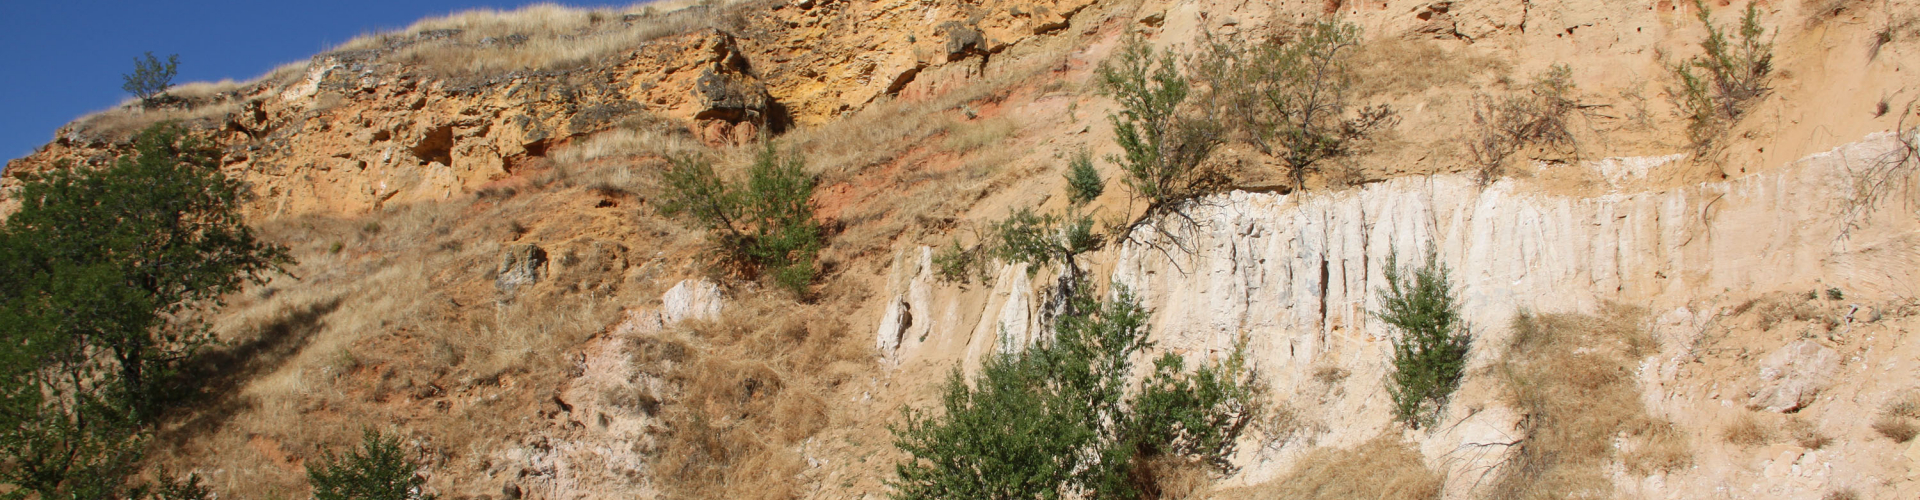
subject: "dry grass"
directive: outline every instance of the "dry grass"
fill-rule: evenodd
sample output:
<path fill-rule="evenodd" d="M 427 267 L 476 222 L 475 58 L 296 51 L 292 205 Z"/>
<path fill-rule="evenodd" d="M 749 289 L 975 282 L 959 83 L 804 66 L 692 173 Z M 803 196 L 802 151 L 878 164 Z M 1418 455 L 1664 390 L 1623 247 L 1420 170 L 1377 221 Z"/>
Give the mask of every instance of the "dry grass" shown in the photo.
<path fill-rule="evenodd" d="M 1920 425 L 1916 425 L 1912 420 L 1894 416 L 1884 415 L 1877 418 L 1871 426 L 1873 430 L 1897 443 L 1905 443 L 1913 439 L 1916 435 L 1920 435 Z"/>
<path fill-rule="evenodd" d="M 1280 498 L 1292 500 L 1337 500 L 1360 499 L 1396 500 L 1439 499 L 1444 477 L 1424 465 L 1421 454 L 1411 444 L 1395 436 L 1383 435 L 1352 449 L 1316 449 L 1301 459 L 1287 476 L 1263 485 L 1225 493 L 1220 497 L 1237 499 Z"/>
<path fill-rule="evenodd" d="M 637 157 L 663 157 L 686 154 L 706 149 L 682 127 L 667 125 L 640 124 L 624 125 L 605 131 L 555 150 L 548 156 L 554 161 L 563 165 L 579 165 L 602 159 L 611 159 Z"/>
<path fill-rule="evenodd" d="M 1460 86 L 1484 75 L 1504 75 L 1508 70 L 1506 61 L 1499 58 L 1468 53 L 1464 50 L 1451 53 L 1441 48 L 1437 42 L 1384 37 L 1361 44 L 1351 60 L 1358 75 L 1351 89 L 1356 97 L 1394 96 L 1418 93 L 1432 88 Z"/>
<path fill-rule="evenodd" d="M 1749 413 L 1743 413 L 1721 429 L 1721 436 L 1725 442 L 1739 446 L 1750 447 L 1768 444 L 1772 441 L 1773 433 L 1760 423 L 1758 419 Z"/>
<path fill-rule="evenodd" d="M 659 481 L 671 496 L 717 498 L 792 498 L 802 493 L 794 476 L 804 464 L 794 446 L 829 425 L 833 411 L 825 403 L 837 388 L 865 371 L 871 352 L 835 315 L 762 296 L 731 305 L 717 322 L 692 321 L 657 338 L 638 340 L 649 347 L 634 362 L 641 373 L 656 373 L 673 389 L 671 394 L 651 396 L 669 402 L 663 409 L 666 429 L 660 437 L 662 444 L 652 452 Z"/>
<path fill-rule="evenodd" d="M 1920 419 L 1920 391 L 1908 390 L 1897 395 L 1886 402 L 1882 410 L 1883 414 L 1890 416 L 1913 419 Z"/>
<path fill-rule="evenodd" d="M 1851 488 L 1844 488 L 1835 490 L 1829 492 L 1823 496 L 1823 500 L 1858 500 L 1860 496 L 1857 491 Z"/>
<path fill-rule="evenodd" d="M 1820 449 L 1832 443 L 1833 439 L 1822 432 L 1812 423 L 1798 417 L 1794 417 L 1787 420 L 1785 429 L 1789 435 L 1799 446 L 1809 449 Z"/>
<path fill-rule="evenodd" d="M 1646 414 L 1633 373 L 1639 361 L 1654 344 L 1640 324 L 1644 313 L 1636 309 L 1614 306 L 1600 317 L 1568 314 L 1538 315 L 1523 313 L 1513 321 L 1514 339 L 1497 371 L 1507 384 L 1512 405 L 1523 412 L 1527 437 L 1494 482 L 1489 497 L 1497 499 L 1559 498 L 1568 494 L 1607 496 L 1612 487 L 1603 472 L 1605 465 L 1617 459 L 1640 471 L 1668 469 L 1685 465 L 1685 439 L 1669 424 Z M 1626 437 L 1616 449 L 1616 437 Z"/>
<path fill-rule="evenodd" d="M 175 104 L 155 109 L 142 109 L 138 98 L 130 98 L 111 108 L 89 114 L 75 120 L 76 129 L 85 135 L 104 141 L 115 142 L 126 140 L 140 130 L 154 123 L 167 120 L 192 122 L 224 117 L 238 110 L 242 102 L 251 96 L 241 95 L 254 88 L 275 89 L 290 83 L 295 76 L 304 71 L 309 63 L 303 61 L 283 65 L 251 80 L 242 82 L 226 79 L 215 82 L 191 82 L 178 85 L 170 89 L 167 94 L 177 99 Z"/>
<path fill-rule="evenodd" d="M 393 48 L 393 60 L 415 65 L 446 76 L 496 75 L 514 71 L 553 71 L 570 69 L 638 47 L 651 40 L 713 26 L 740 24 L 739 13 L 727 1 L 696 4 L 689 2 L 660 2 L 615 9 L 576 9 L 545 2 L 510 11 L 477 9 L 419 21 L 401 31 L 358 37 L 335 49 L 341 51 Z"/>

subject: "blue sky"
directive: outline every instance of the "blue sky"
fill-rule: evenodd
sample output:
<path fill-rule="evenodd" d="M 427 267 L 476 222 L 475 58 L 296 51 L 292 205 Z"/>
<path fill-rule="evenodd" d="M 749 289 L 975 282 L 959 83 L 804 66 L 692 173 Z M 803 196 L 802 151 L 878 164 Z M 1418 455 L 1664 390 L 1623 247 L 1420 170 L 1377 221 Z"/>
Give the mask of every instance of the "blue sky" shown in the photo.
<path fill-rule="evenodd" d="M 87 113 L 112 107 L 127 98 L 121 75 L 132 71 L 134 58 L 150 50 L 160 59 L 176 52 L 181 57 L 175 82 L 231 80 L 250 80 L 283 63 L 302 60 L 363 33 L 402 28 L 421 18 L 482 7 L 509 9 L 541 2 L 492 0 L 409 0 L 405 1 L 335 0 L 305 2 L 223 1 L 188 1 L 6 0 L 0 3 L 0 162 L 25 155 L 51 139 L 56 128 Z M 555 2 L 570 5 L 630 5 L 638 0 L 595 2 Z"/>

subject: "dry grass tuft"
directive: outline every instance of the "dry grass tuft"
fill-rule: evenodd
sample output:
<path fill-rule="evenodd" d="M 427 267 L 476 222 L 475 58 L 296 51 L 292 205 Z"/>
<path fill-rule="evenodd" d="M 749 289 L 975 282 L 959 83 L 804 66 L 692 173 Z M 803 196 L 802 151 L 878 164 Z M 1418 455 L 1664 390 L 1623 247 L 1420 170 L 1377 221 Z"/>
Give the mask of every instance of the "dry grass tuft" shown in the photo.
<path fill-rule="evenodd" d="M 1263 485 L 1223 495 L 1228 498 L 1281 498 L 1293 500 L 1344 500 L 1348 499 L 1419 500 L 1440 498 L 1443 477 L 1425 465 L 1420 454 L 1411 444 L 1395 436 L 1383 435 L 1352 449 L 1317 449 L 1304 456 L 1286 477 Z"/>
<path fill-rule="evenodd" d="M 1890 416 L 1913 419 L 1920 419 L 1920 391 L 1908 390 L 1889 400 L 1883 408 L 1883 414 Z"/>
<path fill-rule="evenodd" d="M 1615 306 L 1599 317 L 1569 314 L 1537 315 L 1522 313 L 1513 321 L 1514 337 L 1503 362 L 1496 369 L 1506 383 L 1513 406 L 1524 412 L 1527 437 L 1496 479 L 1489 496 L 1496 499 L 1558 498 L 1572 491 L 1606 496 L 1612 485 L 1603 473 L 1604 465 L 1619 458 L 1636 471 L 1666 470 L 1682 466 L 1688 461 L 1685 439 L 1666 422 L 1646 414 L 1633 373 L 1641 357 L 1653 347 L 1651 338 L 1639 324 L 1644 313 L 1637 309 Z M 1616 436 L 1627 437 L 1616 450 Z"/>
<path fill-rule="evenodd" d="M 1829 492 L 1823 496 L 1823 500 L 1859 500 L 1860 496 L 1857 491 L 1851 488 L 1844 488 L 1835 490 Z"/>
<path fill-rule="evenodd" d="M 1786 431 L 1799 446 L 1809 449 L 1820 449 L 1831 443 L 1833 439 L 1822 432 L 1812 423 L 1798 417 L 1788 419 L 1786 426 Z"/>
<path fill-rule="evenodd" d="M 1920 427 L 1909 419 L 1887 415 L 1883 415 L 1875 420 L 1872 426 L 1873 430 L 1897 443 L 1905 443 L 1913 439 L 1920 431 Z"/>
<path fill-rule="evenodd" d="M 1751 413 L 1743 413 L 1722 429 L 1721 436 L 1727 443 L 1748 447 L 1764 445 L 1772 441 L 1772 432 L 1764 426 Z"/>

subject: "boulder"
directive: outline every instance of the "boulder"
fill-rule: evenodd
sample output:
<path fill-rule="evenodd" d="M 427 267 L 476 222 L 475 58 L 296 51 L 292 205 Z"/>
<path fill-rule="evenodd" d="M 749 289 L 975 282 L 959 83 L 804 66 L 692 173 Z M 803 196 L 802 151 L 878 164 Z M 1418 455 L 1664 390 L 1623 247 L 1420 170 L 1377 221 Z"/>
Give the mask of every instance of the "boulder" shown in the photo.
<path fill-rule="evenodd" d="M 495 281 L 496 287 L 501 293 L 512 294 L 520 287 L 537 283 L 543 276 L 548 258 L 545 250 L 532 244 L 522 244 L 509 247 L 504 254 Z"/>
<path fill-rule="evenodd" d="M 1812 403 L 1819 392 L 1827 388 L 1831 382 L 1832 374 L 1838 370 L 1841 359 L 1837 352 L 1810 340 L 1801 340 L 1775 351 L 1764 359 L 1759 370 L 1760 386 L 1752 392 L 1747 406 L 1751 409 L 1785 413 L 1797 411 Z"/>

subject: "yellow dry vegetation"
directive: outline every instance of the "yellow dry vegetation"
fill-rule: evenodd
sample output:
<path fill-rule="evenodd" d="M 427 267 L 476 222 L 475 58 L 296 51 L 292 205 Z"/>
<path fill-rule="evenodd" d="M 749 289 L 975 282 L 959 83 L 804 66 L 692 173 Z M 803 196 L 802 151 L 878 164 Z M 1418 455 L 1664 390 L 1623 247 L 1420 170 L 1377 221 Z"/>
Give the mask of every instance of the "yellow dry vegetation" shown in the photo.
<path fill-rule="evenodd" d="M 1223 492 L 1220 498 L 1237 499 L 1343 500 L 1350 499 L 1406 500 L 1429 500 L 1441 498 L 1443 476 L 1425 465 L 1419 452 L 1413 445 L 1395 434 L 1383 434 L 1359 446 L 1348 449 L 1319 448 L 1309 453 L 1284 477 L 1261 486 Z"/>
<path fill-rule="evenodd" d="M 838 388 L 867 371 L 872 349 L 853 334 L 833 307 L 797 307 L 788 300 L 757 293 L 755 298 L 732 304 L 716 321 L 690 321 L 658 335 L 633 339 L 641 354 L 632 360 L 636 371 L 660 378 L 670 388 L 666 393 L 641 397 L 670 402 L 660 413 L 665 425 L 658 448 L 652 451 L 657 481 L 671 496 L 689 498 L 791 498 L 799 496 L 803 484 L 794 477 L 805 464 L 795 446 L 829 425 L 833 413 L 826 403 Z"/>
<path fill-rule="evenodd" d="M 1634 372 L 1640 361 L 1655 345 L 1642 325 L 1644 311 L 1624 306 L 1611 306 L 1598 316 L 1571 314 L 1519 314 L 1513 322 L 1513 339 L 1495 373 L 1506 383 L 1508 402 L 1522 413 L 1526 438 L 1503 467 L 1488 497 L 1503 500 L 1609 497 L 1612 485 L 1604 470 L 1608 463 L 1624 463 L 1629 471 L 1638 474 L 1677 469 L 1692 459 L 1685 437 L 1669 422 L 1646 414 Z"/>
<path fill-rule="evenodd" d="M 493 75 L 514 71 L 549 71 L 569 69 L 640 46 L 648 41 L 705 27 L 740 23 L 738 13 L 725 1 L 700 2 L 682 1 L 643 3 L 623 8 L 584 9 L 541 3 L 514 10 L 475 9 L 422 20 L 400 31 L 357 37 L 335 50 L 359 50 L 395 47 L 394 60 L 448 76 Z"/>

